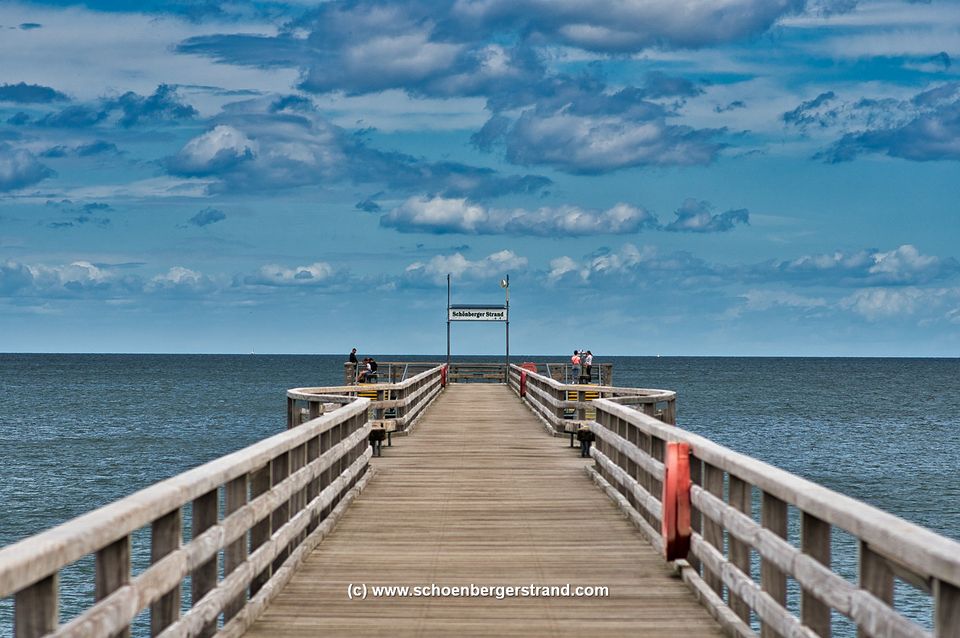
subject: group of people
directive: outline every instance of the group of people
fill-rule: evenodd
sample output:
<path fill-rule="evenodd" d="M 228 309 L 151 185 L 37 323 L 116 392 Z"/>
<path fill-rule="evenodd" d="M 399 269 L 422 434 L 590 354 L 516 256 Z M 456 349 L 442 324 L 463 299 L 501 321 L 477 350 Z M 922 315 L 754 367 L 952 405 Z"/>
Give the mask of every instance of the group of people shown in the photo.
<path fill-rule="evenodd" d="M 574 350 L 571 359 L 571 366 L 573 383 L 586 384 L 592 383 L 592 376 L 593 356 L 591 351 L 587 350 Z"/>
<path fill-rule="evenodd" d="M 378 366 L 374 358 L 370 357 L 365 357 L 362 361 L 362 368 L 356 354 L 358 349 L 353 348 L 349 356 L 349 361 L 354 364 L 354 368 L 357 372 L 356 379 L 356 383 L 366 383 L 375 382 L 378 376 L 377 370 Z"/>

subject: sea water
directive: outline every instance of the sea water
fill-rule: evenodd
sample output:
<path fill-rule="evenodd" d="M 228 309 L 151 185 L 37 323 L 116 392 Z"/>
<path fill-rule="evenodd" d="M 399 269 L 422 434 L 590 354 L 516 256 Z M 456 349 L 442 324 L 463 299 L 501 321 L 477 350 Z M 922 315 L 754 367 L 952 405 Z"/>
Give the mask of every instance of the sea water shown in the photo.
<path fill-rule="evenodd" d="M 342 384 L 344 355 L 90 355 L 0 354 L 0 546 L 10 544 L 159 481 L 284 430 L 286 417 L 285 391 L 292 387 Z M 951 537 L 960 539 L 960 359 L 605 357 L 599 352 L 594 363 L 614 363 L 614 385 L 677 390 L 679 426 Z M 62 574 L 61 615 L 65 620 L 91 604 L 90 565 L 82 564 Z M 856 547 L 853 538 L 834 532 L 834 567 L 855 583 Z M 925 598 L 898 586 L 898 608 L 927 625 L 930 610 Z M 0 635 L 10 635 L 12 604 L 0 600 Z M 565 356 L 516 356 L 515 361 L 564 361 Z M 378 360 L 437 360 L 441 358 L 390 354 Z M 838 618 L 836 635 L 851 635 L 851 628 Z M 149 557 L 134 555 L 134 571 L 144 568 Z M 497 361 L 490 357 L 457 357 L 461 360 Z M 796 607 L 796 588 L 792 586 L 791 607 Z M 791 535 L 796 535 L 796 520 L 791 520 Z"/>

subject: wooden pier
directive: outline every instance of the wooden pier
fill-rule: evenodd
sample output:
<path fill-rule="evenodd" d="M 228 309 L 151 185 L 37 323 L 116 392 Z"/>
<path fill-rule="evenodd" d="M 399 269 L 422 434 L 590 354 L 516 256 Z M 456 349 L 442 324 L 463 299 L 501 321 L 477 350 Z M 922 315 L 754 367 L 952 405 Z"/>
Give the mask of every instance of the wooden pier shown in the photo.
<path fill-rule="evenodd" d="M 286 432 L 177 476 L 0 551 L 0 598 L 13 597 L 15 638 L 47 636 L 150 636 L 483 635 L 577 635 L 829 637 L 837 615 L 856 624 L 858 636 L 960 638 L 960 543 L 677 428 L 673 391 L 572 384 L 526 367 L 502 368 L 504 383 L 450 383 L 472 379 L 467 365 L 453 379 L 445 366 L 435 366 L 375 384 L 289 390 Z M 97 567 L 91 577 L 95 601 L 76 617 L 60 621 L 59 572 L 91 554 Z M 858 544 L 858 579 L 854 582 L 833 570 L 832 530 L 854 537 Z M 930 604 L 928 618 L 903 613 L 894 596 L 895 584 L 911 587 Z M 568 433 L 587 427 L 598 439 L 588 459 L 569 449 Z M 397 434 L 382 457 L 373 458 L 368 440 L 375 427 Z M 148 551 L 152 565 L 133 575 L 131 554 Z M 409 587 L 407 591 L 378 592 L 374 587 Z M 149 627 L 137 623 L 149 609 Z"/>
<path fill-rule="evenodd" d="M 494 629 L 498 635 L 652 635 L 719 636 L 723 632 L 686 586 L 609 500 L 602 498 L 583 472 L 588 461 L 571 452 L 564 438 L 546 438 L 543 426 L 503 384 L 461 384 L 450 386 L 424 416 L 415 433 L 375 463 L 377 474 L 331 534 L 317 549 L 246 635 L 258 638 L 316 635 L 320 628 L 327 635 L 380 635 L 489 636 Z M 471 598 L 467 597 L 372 597 L 371 585 L 531 585 L 607 586 L 610 593 L 604 597 Z M 367 583 L 367 600 L 348 600 L 347 586 Z"/>

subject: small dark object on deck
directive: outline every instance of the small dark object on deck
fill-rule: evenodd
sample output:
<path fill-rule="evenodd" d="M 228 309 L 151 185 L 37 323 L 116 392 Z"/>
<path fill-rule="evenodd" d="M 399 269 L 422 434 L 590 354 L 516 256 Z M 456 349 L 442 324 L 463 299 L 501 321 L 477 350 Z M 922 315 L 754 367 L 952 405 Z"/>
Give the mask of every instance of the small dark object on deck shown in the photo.
<path fill-rule="evenodd" d="M 589 427 L 582 427 L 575 433 L 580 444 L 581 457 L 586 458 L 590 457 L 590 449 L 591 445 L 595 439 L 595 434 L 591 431 Z"/>
<path fill-rule="evenodd" d="M 373 454 L 378 457 L 382 456 L 382 443 L 387 434 L 384 428 L 374 428 L 370 431 L 369 440 L 373 449 Z"/>

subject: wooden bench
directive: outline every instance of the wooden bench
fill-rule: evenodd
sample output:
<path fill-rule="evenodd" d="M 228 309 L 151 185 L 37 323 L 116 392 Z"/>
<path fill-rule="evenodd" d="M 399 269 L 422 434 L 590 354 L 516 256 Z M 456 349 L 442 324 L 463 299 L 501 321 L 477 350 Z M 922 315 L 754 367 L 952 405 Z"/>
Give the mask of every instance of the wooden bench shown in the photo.
<path fill-rule="evenodd" d="M 381 449 L 382 442 L 385 436 L 388 443 L 388 447 L 392 447 L 392 433 L 396 431 L 396 422 L 391 419 L 385 420 L 375 420 L 371 421 L 371 432 L 368 439 L 373 447 L 374 454 L 377 456 L 382 456 Z"/>

